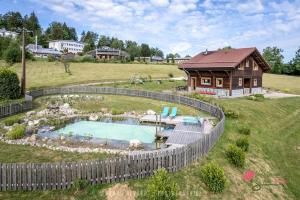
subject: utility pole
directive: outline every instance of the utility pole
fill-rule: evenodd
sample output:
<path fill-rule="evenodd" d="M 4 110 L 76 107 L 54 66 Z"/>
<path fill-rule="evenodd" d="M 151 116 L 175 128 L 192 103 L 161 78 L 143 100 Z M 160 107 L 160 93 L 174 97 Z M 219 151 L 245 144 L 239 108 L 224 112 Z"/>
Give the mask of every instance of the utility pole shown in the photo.
<path fill-rule="evenodd" d="M 22 69 L 21 86 L 21 95 L 24 96 L 26 91 L 26 69 L 25 52 L 25 28 L 23 28 L 22 31 Z"/>

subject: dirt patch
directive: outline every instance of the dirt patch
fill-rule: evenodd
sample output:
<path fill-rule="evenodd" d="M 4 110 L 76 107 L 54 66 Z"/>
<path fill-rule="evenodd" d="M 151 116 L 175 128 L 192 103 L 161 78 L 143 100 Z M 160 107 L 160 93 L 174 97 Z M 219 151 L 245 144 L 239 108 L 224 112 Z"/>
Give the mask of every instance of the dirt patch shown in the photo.
<path fill-rule="evenodd" d="M 107 200 L 121 200 L 119 199 L 126 200 L 135 200 L 136 196 L 136 195 L 135 191 L 133 191 L 129 188 L 127 184 L 117 184 L 115 185 L 107 190 L 106 189 L 106 194 Z"/>

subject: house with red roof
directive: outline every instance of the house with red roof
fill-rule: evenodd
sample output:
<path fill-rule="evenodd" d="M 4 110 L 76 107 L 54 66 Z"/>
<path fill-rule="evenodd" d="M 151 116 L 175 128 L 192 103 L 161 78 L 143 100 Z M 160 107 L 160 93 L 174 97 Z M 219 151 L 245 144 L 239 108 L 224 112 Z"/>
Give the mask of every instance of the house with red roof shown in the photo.
<path fill-rule="evenodd" d="M 240 96 L 252 94 L 262 93 L 262 84 L 263 72 L 269 71 L 270 67 L 256 48 L 225 49 L 213 51 L 207 51 L 200 53 L 189 60 L 179 64 L 179 69 L 184 70 L 188 77 L 188 90 L 198 92 L 202 94 L 207 94 L 221 96 Z"/>

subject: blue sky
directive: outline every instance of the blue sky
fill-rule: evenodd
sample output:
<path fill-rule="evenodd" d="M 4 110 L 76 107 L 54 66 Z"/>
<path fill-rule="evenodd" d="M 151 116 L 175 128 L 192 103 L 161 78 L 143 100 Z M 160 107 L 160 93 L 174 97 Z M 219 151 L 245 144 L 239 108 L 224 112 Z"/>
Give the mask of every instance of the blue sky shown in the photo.
<path fill-rule="evenodd" d="M 53 21 L 67 22 L 67 24 L 76 28 L 78 35 L 84 30 L 91 30 L 96 32 L 100 35 L 103 34 L 117 37 L 124 40 L 128 39 L 148 43 L 152 46 L 156 46 L 162 49 L 165 53 L 172 52 L 178 52 L 183 56 L 187 54 L 194 55 L 206 49 L 212 50 L 229 45 L 233 47 L 256 47 L 260 50 L 267 46 L 278 46 L 284 50 L 285 61 L 289 61 L 294 55 L 300 44 L 300 0 L 281 1 L 261 0 L 207 0 L 203 1 L 187 0 L 139 0 L 135 1 L 129 0 L 0 0 L 0 13 L 4 13 L 11 10 L 19 11 L 23 14 L 28 14 L 34 10 L 40 20 L 41 25 L 45 28 Z"/>

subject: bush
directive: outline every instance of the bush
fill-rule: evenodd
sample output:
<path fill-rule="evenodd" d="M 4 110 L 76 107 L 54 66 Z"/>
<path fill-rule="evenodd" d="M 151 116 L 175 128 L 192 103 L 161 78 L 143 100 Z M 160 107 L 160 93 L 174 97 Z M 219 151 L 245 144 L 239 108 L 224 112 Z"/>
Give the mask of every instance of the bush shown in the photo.
<path fill-rule="evenodd" d="M 0 99 L 16 99 L 20 98 L 20 88 L 19 84 L 20 84 L 18 77 L 16 73 L 7 68 L 0 68 Z"/>
<path fill-rule="evenodd" d="M 247 150 L 248 152 L 249 146 L 249 142 L 248 138 L 244 137 L 242 138 L 240 138 L 236 140 L 236 146 L 239 147 L 246 152 Z"/>
<path fill-rule="evenodd" d="M 147 193 L 146 196 L 148 200 L 173 200 L 177 199 L 177 186 L 175 182 L 171 181 L 170 177 L 168 175 L 167 171 L 163 168 L 156 171 L 155 172 L 153 177 L 151 177 L 150 182 L 148 185 L 147 189 Z"/>
<path fill-rule="evenodd" d="M 111 111 L 112 115 L 119 115 L 124 113 L 124 111 L 113 108 L 112 109 Z"/>
<path fill-rule="evenodd" d="M 48 62 L 54 62 L 56 60 L 54 56 L 49 54 L 47 57 Z"/>
<path fill-rule="evenodd" d="M 16 42 L 11 42 L 7 49 L 4 51 L 3 56 L 4 60 L 11 65 L 17 62 L 21 62 L 22 54 L 20 47 Z"/>
<path fill-rule="evenodd" d="M 230 109 L 225 109 L 224 112 L 225 116 L 231 118 L 236 118 L 234 119 L 239 118 L 239 113 L 236 111 L 234 111 Z"/>
<path fill-rule="evenodd" d="M 75 188 L 77 192 L 78 191 L 85 189 L 89 184 L 90 183 L 86 180 L 77 179 L 73 182 L 73 186 L 72 184 L 73 188 Z"/>
<path fill-rule="evenodd" d="M 81 60 L 81 62 L 95 62 L 95 59 L 91 56 L 83 56 Z"/>
<path fill-rule="evenodd" d="M 256 94 L 246 97 L 248 100 L 259 101 L 264 101 L 264 99 L 265 99 L 263 94 Z"/>
<path fill-rule="evenodd" d="M 221 167 L 214 163 L 209 163 L 200 168 L 202 169 L 200 171 L 200 176 L 203 182 L 205 183 L 209 190 L 210 191 L 217 193 L 218 193 L 223 191 L 225 187 L 226 179 L 224 172 L 224 171 Z"/>
<path fill-rule="evenodd" d="M 238 132 L 241 134 L 246 135 L 250 135 L 251 131 L 250 127 L 247 125 L 245 124 L 238 127 Z"/>
<path fill-rule="evenodd" d="M 20 122 L 22 118 L 19 116 L 12 116 L 10 117 L 9 117 L 3 120 L 3 123 L 7 126 L 11 126 L 16 123 L 19 123 Z"/>
<path fill-rule="evenodd" d="M 245 152 L 240 148 L 233 144 L 230 144 L 227 149 L 226 152 L 226 156 L 230 163 L 231 163 L 237 167 L 243 167 L 245 163 Z"/>
<path fill-rule="evenodd" d="M 175 77 L 174 76 L 173 73 L 168 73 L 168 77 L 171 78 Z"/>
<path fill-rule="evenodd" d="M 13 129 L 6 134 L 6 136 L 7 138 L 12 140 L 16 139 L 20 139 L 20 138 L 24 137 L 26 130 L 26 126 L 24 125 L 18 125 L 14 127 L 13 128 Z"/>

